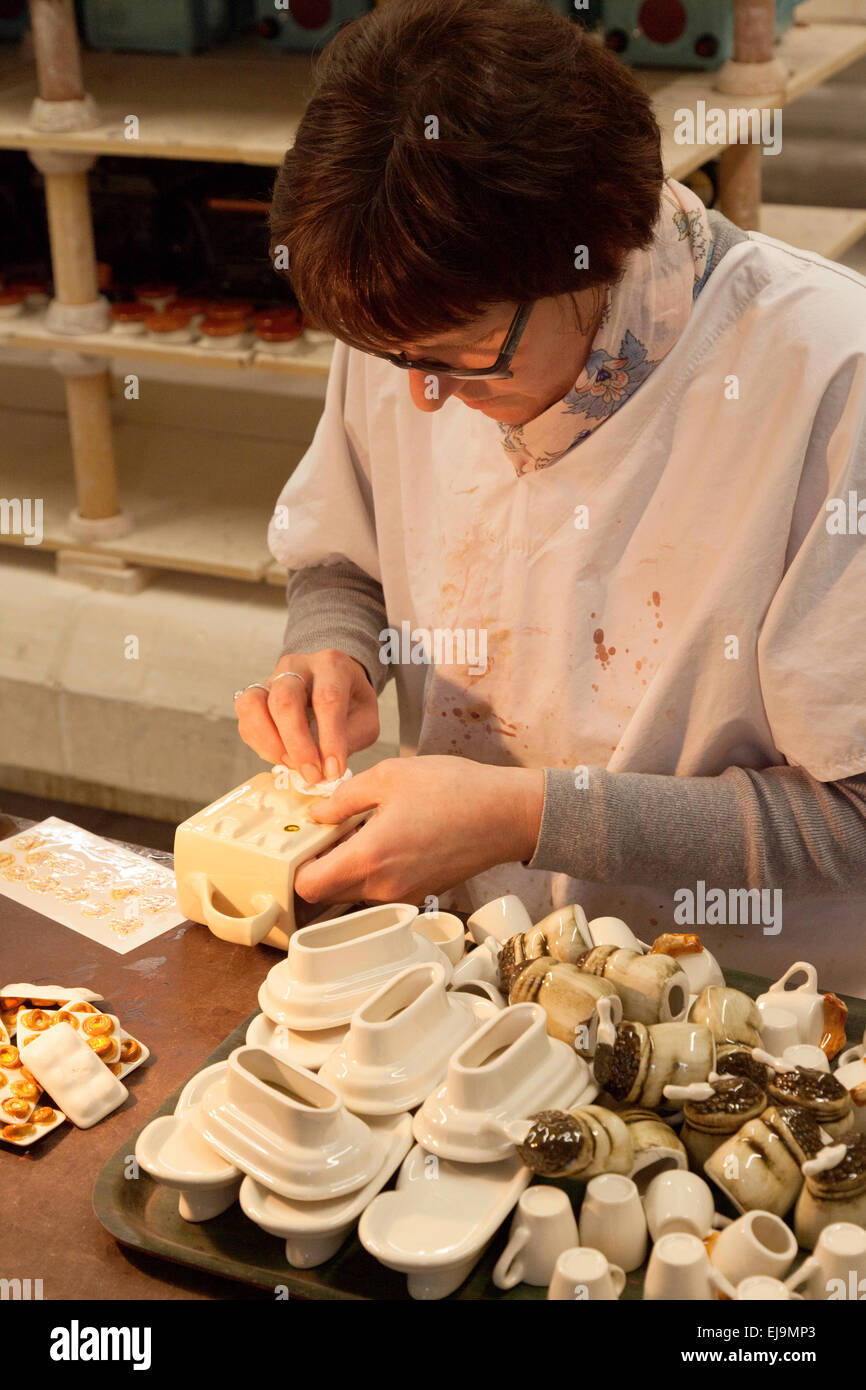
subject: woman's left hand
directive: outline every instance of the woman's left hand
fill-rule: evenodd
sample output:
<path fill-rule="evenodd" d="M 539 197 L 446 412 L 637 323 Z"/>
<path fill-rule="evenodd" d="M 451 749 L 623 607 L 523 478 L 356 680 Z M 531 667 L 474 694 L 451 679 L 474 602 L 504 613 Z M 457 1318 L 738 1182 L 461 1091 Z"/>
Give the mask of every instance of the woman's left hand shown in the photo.
<path fill-rule="evenodd" d="M 498 864 L 531 859 L 538 839 L 544 795 L 544 770 L 488 765 L 453 756 L 428 756 L 388 759 L 343 783 L 330 798 L 314 803 L 310 816 L 319 824 L 334 824 L 374 807 L 377 812 L 344 843 L 300 867 L 295 876 L 295 890 L 308 902 L 371 900 L 418 903 Z"/>

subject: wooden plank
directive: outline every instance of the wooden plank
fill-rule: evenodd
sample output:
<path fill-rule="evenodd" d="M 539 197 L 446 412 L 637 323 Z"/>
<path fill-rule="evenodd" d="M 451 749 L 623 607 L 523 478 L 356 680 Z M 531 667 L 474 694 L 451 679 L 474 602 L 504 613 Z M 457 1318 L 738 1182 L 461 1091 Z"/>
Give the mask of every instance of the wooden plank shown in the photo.
<path fill-rule="evenodd" d="M 857 23 L 866 24 L 866 0 L 805 0 L 796 11 L 798 23 Z"/>
<path fill-rule="evenodd" d="M 310 91 L 311 63 L 307 56 L 261 52 L 247 44 L 221 48 L 206 56 L 180 57 L 160 55 L 84 54 L 85 81 L 103 116 L 94 129 L 61 135 L 31 131 L 28 112 L 34 92 L 32 78 L 0 91 L 0 147 L 23 148 L 42 146 L 93 153 L 277 165 L 291 144 Z M 866 53 L 866 30 L 858 25 L 794 25 L 777 49 L 790 69 L 790 78 L 778 104 L 785 105 Z M 674 111 L 704 101 L 708 106 L 733 104 L 715 90 L 713 73 L 662 69 L 635 69 L 636 75 L 652 96 L 663 131 L 663 155 L 668 174 L 681 178 L 719 151 L 719 146 L 680 146 L 673 139 Z M 124 117 L 138 117 L 139 139 L 124 138 Z"/>
<path fill-rule="evenodd" d="M 66 134 L 35 132 L 29 127 L 29 108 L 35 92 L 32 80 L 3 90 L 0 99 L 0 147 L 72 149 L 89 153 L 205 160 L 271 166 L 278 164 L 291 143 L 309 94 L 311 67 L 309 56 L 254 51 L 244 45 L 239 54 L 231 48 L 193 57 L 92 53 L 83 55 L 85 85 L 102 113 L 99 124 L 90 129 Z M 138 139 L 129 139 L 126 132 L 134 128 L 128 117 L 137 117 Z"/>
<path fill-rule="evenodd" d="M 764 204 L 761 209 L 760 232 L 797 247 L 815 252 L 831 260 L 837 259 L 866 233 L 866 210 L 773 204 Z"/>
<path fill-rule="evenodd" d="M 95 544 L 91 549 L 141 565 L 261 582 L 272 563 L 265 532 L 279 491 L 304 451 L 304 444 L 197 429 L 182 429 L 124 418 L 117 422 L 115 432 L 120 496 L 136 523 L 131 535 Z M 63 415 L 2 409 L 0 415 L 4 454 L 3 485 L 5 496 L 43 499 L 43 551 L 82 547 L 67 530 L 67 517 L 75 502 L 67 428 Z M 23 538 L 2 535 L 2 543 L 24 546 Z"/>
<path fill-rule="evenodd" d="M 266 372 L 281 375 L 327 377 L 330 365 L 331 347 L 324 345 L 308 349 L 302 356 L 282 358 L 256 352 L 253 348 L 236 351 L 222 351 L 202 346 L 197 342 L 186 344 L 164 344 L 147 335 L 127 338 L 110 332 L 72 336 L 54 333 L 45 327 L 43 314 L 26 314 L 4 321 L 0 327 L 0 346 L 5 345 L 54 351 L 65 350 L 91 355 L 159 362 L 185 366 Z"/>
<path fill-rule="evenodd" d="M 662 69 L 635 69 L 635 74 L 653 100 L 656 115 L 662 129 L 662 152 L 665 171 L 674 178 L 681 179 L 708 160 L 717 156 L 725 145 L 713 144 L 682 145 L 673 138 L 676 127 L 675 112 L 685 109 L 696 110 L 698 101 L 703 101 L 707 107 L 730 108 L 760 106 L 768 100 L 741 99 L 717 91 L 714 86 L 715 74 L 702 72 Z M 777 50 L 788 67 L 789 76 L 783 93 L 769 94 L 774 106 L 784 107 L 866 53 L 866 29 L 842 25 L 795 25 L 784 37 Z"/>

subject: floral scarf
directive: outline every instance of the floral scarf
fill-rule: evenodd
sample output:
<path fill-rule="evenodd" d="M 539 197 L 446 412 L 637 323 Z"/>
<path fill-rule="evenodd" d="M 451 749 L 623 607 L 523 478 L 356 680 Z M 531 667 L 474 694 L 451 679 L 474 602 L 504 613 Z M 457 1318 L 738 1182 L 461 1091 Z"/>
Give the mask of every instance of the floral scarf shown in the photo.
<path fill-rule="evenodd" d="M 562 400 L 525 425 L 499 424 L 503 445 L 519 474 L 546 468 L 583 441 L 632 396 L 682 335 L 694 301 L 707 278 L 712 245 L 709 221 L 704 203 L 686 187 L 666 178 L 652 243 L 647 249 L 629 254 L 621 279 L 607 290 L 607 303 L 587 361 L 575 385 Z"/>

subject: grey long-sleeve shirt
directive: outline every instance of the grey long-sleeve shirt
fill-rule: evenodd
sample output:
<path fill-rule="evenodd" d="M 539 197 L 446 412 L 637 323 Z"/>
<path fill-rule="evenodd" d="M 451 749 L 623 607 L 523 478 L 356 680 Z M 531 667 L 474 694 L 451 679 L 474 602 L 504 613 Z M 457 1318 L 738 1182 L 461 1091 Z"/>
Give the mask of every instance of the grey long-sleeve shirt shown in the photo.
<path fill-rule="evenodd" d="M 822 784 L 800 768 L 782 765 L 757 771 L 732 766 L 716 777 L 682 777 L 590 769 L 587 787 L 576 787 L 572 772 L 546 768 L 544 805 L 539 836 L 529 868 L 567 873 L 570 877 L 612 885 L 643 884 L 649 887 L 688 882 L 698 870 L 713 885 L 785 890 L 801 897 L 863 893 L 866 879 L 866 775 Z M 388 624 L 381 585 L 352 564 L 335 564 L 289 573 L 287 588 L 289 615 L 283 650 L 310 653 L 326 648 L 341 649 L 364 666 L 378 695 L 383 690 L 389 669 L 379 661 L 379 634 Z"/>
<path fill-rule="evenodd" d="M 757 771 L 732 766 L 716 777 L 682 777 L 589 769 L 589 786 L 577 788 L 570 771 L 546 769 L 544 804 L 539 838 L 528 868 L 566 873 L 573 878 L 611 885 L 641 884 L 651 887 L 685 883 L 698 871 L 713 885 L 783 890 L 802 897 L 862 894 L 866 888 L 866 775 L 822 784 L 799 767 L 776 766 Z M 289 616 L 283 650 L 310 653 L 326 648 L 341 649 L 364 666 L 377 694 L 384 688 L 389 668 L 379 662 L 379 634 L 388 624 L 382 586 L 354 564 L 343 563 L 290 572 L 287 587 Z M 718 213 L 710 211 L 713 245 L 706 276 L 745 234 Z"/>

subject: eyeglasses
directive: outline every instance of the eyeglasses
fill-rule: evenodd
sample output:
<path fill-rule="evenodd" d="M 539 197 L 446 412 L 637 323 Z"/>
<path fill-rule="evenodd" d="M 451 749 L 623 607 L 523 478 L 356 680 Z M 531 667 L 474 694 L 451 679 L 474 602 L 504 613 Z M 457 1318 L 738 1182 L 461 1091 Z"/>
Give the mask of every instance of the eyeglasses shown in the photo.
<path fill-rule="evenodd" d="M 458 379 L 509 379 L 514 376 L 510 368 L 512 359 L 520 341 L 533 308 L 533 304 L 523 304 L 518 307 L 496 360 L 491 367 L 478 368 L 455 367 L 444 363 L 425 359 L 411 360 L 400 354 L 368 350 L 369 354 L 385 359 L 401 369 L 429 374 L 449 376 Z"/>

